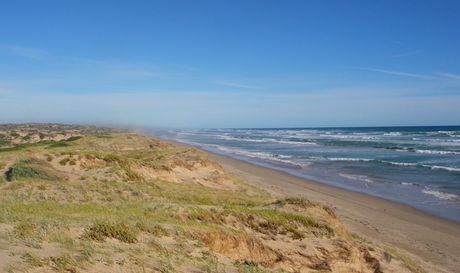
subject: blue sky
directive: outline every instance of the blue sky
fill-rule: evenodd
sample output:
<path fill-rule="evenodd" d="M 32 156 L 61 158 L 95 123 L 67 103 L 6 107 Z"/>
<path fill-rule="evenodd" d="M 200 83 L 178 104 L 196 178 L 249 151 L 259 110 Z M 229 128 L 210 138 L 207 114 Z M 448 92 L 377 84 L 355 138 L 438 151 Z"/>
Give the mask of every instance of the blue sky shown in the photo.
<path fill-rule="evenodd" d="M 0 10 L 0 123 L 50 122 L 169 127 L 290 127 L 449 125 L 460 125 L 460 1 L 329 1 L 3 1 Z"/>

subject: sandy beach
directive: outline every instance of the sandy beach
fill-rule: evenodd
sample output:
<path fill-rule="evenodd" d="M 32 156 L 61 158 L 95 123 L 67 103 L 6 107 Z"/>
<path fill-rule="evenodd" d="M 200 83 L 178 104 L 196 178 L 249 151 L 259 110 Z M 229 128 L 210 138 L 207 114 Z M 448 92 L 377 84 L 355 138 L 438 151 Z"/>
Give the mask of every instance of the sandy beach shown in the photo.
<path fill-rule="evenodd" d="M 460 224 L 430 215 L 419 211 L 408 206 L 363 194 L 334 187 L 301 178 L 279 171 L 256 165 L 207 151 L 210 159 L 219 163 L 228 172 L 237 176 L 246 183 L 263 189 L 276 196 L 287 196 L 304 197 L 331 206 L 347 230 L 367 240 L 384 247 L 395 249 L 401 254 L 411 258 L 429 272 L 460 272 Z M 178 147 L 193 147 L 186 144 L 170 141 Z"/>

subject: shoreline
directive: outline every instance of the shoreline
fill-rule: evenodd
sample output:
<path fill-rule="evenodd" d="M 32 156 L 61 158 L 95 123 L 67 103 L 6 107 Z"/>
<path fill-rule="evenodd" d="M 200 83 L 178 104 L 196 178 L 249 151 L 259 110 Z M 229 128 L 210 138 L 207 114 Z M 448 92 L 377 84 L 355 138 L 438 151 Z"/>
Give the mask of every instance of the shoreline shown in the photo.
<path fill-rule="evenodd" d="M 265 190 L 275 196 L 285 196 L 304 197 L 328 205 L 333 208 L 346 230 L 374 243 L 383 246 L 395 249 L 401 254 L 410 258 L 418 263 L 429 272 L 460 272 L 460 224 L 449 220 L 431 215 L 406 205 L 357 192 L 322 184 L 318 182 L 298 177 L 279 170 L 272 169 L 204 150 L 199 147 L 171 140 L 164 140 L 172 143 L 180 148 L 185 147 L 199 149 L 207 153 L 210 159 L 217 162 L 228 172 L 237 176 L 245 183 Z"/>

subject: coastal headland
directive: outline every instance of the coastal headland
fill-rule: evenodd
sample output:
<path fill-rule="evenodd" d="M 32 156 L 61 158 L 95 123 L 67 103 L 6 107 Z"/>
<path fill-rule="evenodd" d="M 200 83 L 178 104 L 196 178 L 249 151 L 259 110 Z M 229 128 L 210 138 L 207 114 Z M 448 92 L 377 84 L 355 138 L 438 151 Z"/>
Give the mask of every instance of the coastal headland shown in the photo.
<path fill-rule="evenodd" d="M 220 155 L 202 151 L 185 144 L 168 142 L 128 130 L 79 125 L 45 124 L 5 124 L 0 127 L 0 272 L 276 272 L 458 272 L 460 256 L 460 224 L 425 214 L 406 206 L 377 198 L 328 186 Z"/>

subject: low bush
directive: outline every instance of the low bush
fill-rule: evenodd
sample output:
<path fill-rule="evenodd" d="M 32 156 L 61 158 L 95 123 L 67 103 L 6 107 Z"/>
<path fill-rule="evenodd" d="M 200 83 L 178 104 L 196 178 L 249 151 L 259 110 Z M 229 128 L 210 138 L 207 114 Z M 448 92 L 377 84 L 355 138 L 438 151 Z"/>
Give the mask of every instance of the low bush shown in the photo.
<path fill-rule="evenodd" d="M 114 238 L 126 243 L 133 243 L 137 241 L 137 236 L 139 232 L 139 229 L 125 222 L 98 221 L 96 221 L 92 226 L 85 230 L 82 236 L 83 239 L 94 240 L 94 241 L 103 242 L 107 238 Z"/>
<path fill-rule="evenodd" d="M 64 166 L 70 161 L 71 161 L 70 157 L 67 157 L 59 161 L 59 165 L 60 164 Z"/>
<path fill-rule="evenodd" d="M 80 139 L 83 137 L 81 136 L 74 136 L 69 138 L 65 141 L 70 142 L 75 141 Z"/>
<path fill-rule="evenodd" d="M 59 141 L 60 142 L 56 142 L 52 141 L 54 142 L 48 147 L 46 148 L 53 148 L 64 147 L 71 146 L 68 143 Z"/>
<path fill-rule="evenodd" d="M 5 172 L 5 176 L 6 180 L 10 181 L 17 180 L 23 178 L 41 179 L 45 180 L 60 181 L 67 179 L 63 176 L 54 171 L 48 162 L 32 157 L 29 158 L 18 160 Z"/>

